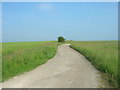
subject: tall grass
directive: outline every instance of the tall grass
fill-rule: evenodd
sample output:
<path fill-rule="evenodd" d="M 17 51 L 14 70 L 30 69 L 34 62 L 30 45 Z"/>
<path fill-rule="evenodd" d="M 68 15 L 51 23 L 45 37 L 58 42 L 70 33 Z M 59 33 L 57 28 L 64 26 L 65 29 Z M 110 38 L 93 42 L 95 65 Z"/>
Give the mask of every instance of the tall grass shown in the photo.
<path fill-rule="evenodd" d="M 14 76 L 18 75 L 22 73 L 33 69 L 42 64 L 46 62 L 55 55 L 57 48 L 57 42 L 53 41 L 49 42 L 17 42 L 7 43 L 3 43 L 2 56 L 2 70 L 3 70 L 2 74 L 3 78 L 2 76 L 2 81 L 4 81 Z"/>
<path fill-rule="evenodd" d="M 117 87 L 118 77 L 118 42 L 116 41 L 72 41 L 71 43 L 71 47 L 75 49 L 85 56 L 87 58 L 88 58 L 93 65 L 95 65 L 96 68 L 103 72 L 107 73 L 109 76 L 109 81 L 113 82 L 115 86 L 116 85 Z"/>
<path fill-rule="evenodd" d="M 2 43 L 0 43 L 0 83 L 2 80 Z"/>

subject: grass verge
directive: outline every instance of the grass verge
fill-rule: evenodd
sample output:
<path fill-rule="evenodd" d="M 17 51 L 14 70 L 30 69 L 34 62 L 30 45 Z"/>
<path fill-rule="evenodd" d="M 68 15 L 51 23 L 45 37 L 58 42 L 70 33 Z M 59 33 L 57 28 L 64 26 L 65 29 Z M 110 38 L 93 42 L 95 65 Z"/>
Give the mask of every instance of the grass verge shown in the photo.
<path fill-rule="evenodd" d="M 71 41 L 70 44 L 71 42 L 71 47 L 76 50 L 78 51 L 86 57 L 96 68 L 102 72 L 104 72 L 106 75 L 108 79 L 108 81 L 116 87 L 118 87 L 118 82 L 119 78 L 118 73 L 118 42 L 116 41 Z"/>
<path fill-rule="evenodd" d="M 2 43 L 0 43 L 0 82 L 2 82 Z"/>

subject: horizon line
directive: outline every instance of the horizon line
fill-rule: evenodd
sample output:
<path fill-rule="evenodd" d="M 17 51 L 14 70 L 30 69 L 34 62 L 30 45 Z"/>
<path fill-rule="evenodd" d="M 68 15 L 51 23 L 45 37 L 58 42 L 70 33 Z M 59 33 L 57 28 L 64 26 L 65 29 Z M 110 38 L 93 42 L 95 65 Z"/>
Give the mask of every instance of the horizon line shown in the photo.
<path fill-rule="evenodd" d="M 120 40 L 65 40 L 68 41 L 120 41 Z M 0 43 L 4 43 L 15 42 L 46 42 L 44 41 L 40 40 L 42 41 L 8 41 L 0 42 Z M 50 40 L 51 41 L 58 41 L 56 40 Z M 48 40 L 46 40 L 46 41 L 50 41 Z"/>

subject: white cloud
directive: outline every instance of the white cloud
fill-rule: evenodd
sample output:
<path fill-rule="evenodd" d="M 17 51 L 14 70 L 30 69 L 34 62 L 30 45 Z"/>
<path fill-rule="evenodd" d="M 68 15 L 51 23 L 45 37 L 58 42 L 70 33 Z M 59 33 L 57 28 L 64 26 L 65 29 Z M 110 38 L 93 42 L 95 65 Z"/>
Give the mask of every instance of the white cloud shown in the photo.
<path fill-rule="evenodd" d="M 53 9 L 53 5 L 51 4 L 46 3 L 42 3 L 38 5 L 38 9 L 39 8 L 42 10 L 47 10 L 48 11 Z"/>

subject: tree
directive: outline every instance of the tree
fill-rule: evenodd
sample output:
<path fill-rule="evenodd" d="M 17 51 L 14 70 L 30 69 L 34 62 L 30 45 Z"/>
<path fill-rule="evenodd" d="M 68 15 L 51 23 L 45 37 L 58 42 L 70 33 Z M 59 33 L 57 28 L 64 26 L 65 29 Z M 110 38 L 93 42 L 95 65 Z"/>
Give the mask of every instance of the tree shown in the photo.
<path fill-rule="evenodd" d="M 58 42 L 64 42 L 65 40 L 65 38 L 61 36 L 58 37 Z"/>

